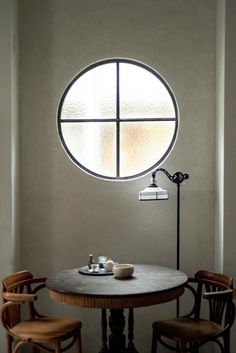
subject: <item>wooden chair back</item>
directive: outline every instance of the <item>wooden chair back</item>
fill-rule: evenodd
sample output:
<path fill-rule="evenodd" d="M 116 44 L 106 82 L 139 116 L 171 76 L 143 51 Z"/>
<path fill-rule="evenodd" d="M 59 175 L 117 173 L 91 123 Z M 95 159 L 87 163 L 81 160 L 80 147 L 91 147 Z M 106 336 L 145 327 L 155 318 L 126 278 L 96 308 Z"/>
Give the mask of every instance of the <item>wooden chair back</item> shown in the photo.
<path fill-rule="evenodd" d="M 156 353 L 157 347 L 157 341 L 167 348 L 174 351 L 181 346 L 181 353 L 186 353 L 187 347 L 191 347 L 191 352 L 198 352 L 198 349 L 207 342 L 212 341 L 218 344 L 222 352 L 229 352 L 230 330 L 234 322 L 235 316 L 235 306 L 233 302 L 233 282 L 232 278 L 224 274 L 220 274 L 208 271 L 199 270 L 193 278 L 189 278 L 186 288 L 194 295 L 194 303 L 188 314 L 179 316 L 169 319 L 157 321 L 153 323 L 152 353 Z M 172 346 L 166 338 L 178 342 L 180 346 Z"/>
<path fill-rule="evenodd" d="M 225 274 L 212 272 L 211 271 L 201 270 L 194 274 L 194 276 L 195 278 L 201 280 L 206 280 L 216 282 L 220 284 L 224 285 L 230 288 L 233 288 L 233 278 Z"/>
<path fill-rule="evenodd" d="M 205 293 L 212 293 L 220 291 L 224 291 L 232 288 L 233 282 L 232 278 L 226 275 L 207 271 L 200 270 L 196 273 L 194 277 L 197 283 L 197 286 L 195 300 L 195 308 L 193 317 L 198 320 L 202 315 L 202 300 L 207 298 L 208 302 L 208 319 L 217 323 L 220 324 L 222 323 L 224 318 L 227 318 L 227 313 L 229 309 L 229 304 L 228 300 L 221 300 L 227 297 L 211 296 L 203 294 Z M 232 292 L 230 296 L 232 297 Z"/>
<path fill-rule="evenodd" d="M 6 332 L 6 353 L 12 353 L 21 351 L 22 346 L 29 345 L 33 346 L 34 351 L 43 351 L 51 353 L 61 353 L 68 349 L 75 344 L 77 353 L 81 353 L 81 321 L 68 318 L 45 316 L 39 314 L 34 305 L 37 300 L 39 291 L 46 286 L 46 277 L 34 277 L 30 271 L 23 271 L 13 274 L 5 278 L 2 282 L 3 288 L 2 293 L 3 303 L 1 310 L 1 320 Z M 23 316 L 22 311 L 23 306 L 27 308 L 27 312 L 23 309 Z M 64 342 L 63 349 L 61 343 Z"/>
<path fill-rule="evenodd" d="M 3 303 L 12 300 L 17 302 L 17 294 L 27 294 L 31 295 L 36 293 L 41 288 L 45 287 L 46 278 L 40 277 L 35 279 L 30 271 L 26 270 L 25 271 L 21 271 L 8 276 L 2 280 Z M 17 323 L 21 321 L 21 311 L 22 303 L 20 304 L 9 307 L 8 312 L 8 319 L 13 327 Z M 26 301 L 28 308 L 29 319 L 43 316 L 39 314 L 34 305 L 34 300 L 28 300 Z M 16 295 L 16 297 L 13 296 Z"/>
<path fill-rule="evenodd" d="M 25 289 L 23 285 L 17 285 L 23 281 L 34 278 L 33 277 L 33 275 L 28 271 L 22 271 L 15 274 L 13 274 L 5 278 L 2 282 L 2 289 L 3 293 L 9 292 L 12 293 L 23 293 Z M 16 324 L 21 321 L 21 304 L 19 304 L 9 307 L 7 311 L 7 315 L 5 316 L 5 320 L 7 320 L 8 327 L 12 327 Z M 32 303 L 28 304 L 31 305 L 29 306 L 30 312 L 32 312 Z M 8 300 L 3 297 L 3 302 L 7 302 Z"/>
<path fill-rule="evenodd" d="M 33 276 L 31 272 L 27 270 L 23 270 L 25 271 L 21 271 L 8 276 L 7 277 L 3 279 L 2 283 L 3 287 L 3 292 L 7 291 L 16 292 L 20 290 L 22 290 L 22 287 L 21 289 L 16 287 L 15 289 L 13 288 L 12 290 L 12 286 L 13 286 L 17 283 L 33 278 Z"/>

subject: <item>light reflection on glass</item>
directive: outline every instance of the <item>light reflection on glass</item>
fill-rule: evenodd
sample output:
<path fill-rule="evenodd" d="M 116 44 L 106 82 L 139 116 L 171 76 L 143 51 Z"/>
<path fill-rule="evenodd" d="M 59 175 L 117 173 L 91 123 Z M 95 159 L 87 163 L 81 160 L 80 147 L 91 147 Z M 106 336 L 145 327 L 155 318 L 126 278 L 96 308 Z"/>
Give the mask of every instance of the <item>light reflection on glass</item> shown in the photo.
<path fill-rule="evenodd" d="M 120 118 L 123 119 L 133 118 L 137 119 L 164 118 L 174 117 L 175 113 L 172 100 L 168 91 L 161 81 L 156 78 L 152 73 L 143 68 L 127 63 L 123 63 L 120 67 Z"/>
<path fill-rule="evenodd" d="M 67 123 L 63 123 L 62 128 L 63 137 L 70 152 L 79 163 L 95 173 L 100 174 L 104 173 L 111 177 L 115 177 L 116 175 L 115 131 L 115 123 L 85 123 L 81 124 Z"/>
<path fill-rule="evenodd" d="M 102 119 L 115 118 L 116 110 L 116 66 L 113 62 L 109 64 L 96 67 L 80 77 L 71 87 L 66 96 L 63 105 L 61 119 Z"/>
<path fill-rule="evenodd" d="M 160 160 L 168 148 L 173 137 L 175 126 L 175 122 L 127 122 L 125 123 L 121 123 L 120 132 L 121 143 L 120 164 L 120 176 L 134 175 L 140 173 L 140 166 L 142 166 L 143 170 L 146 170 L 155 164 L 158 160 Z"/>

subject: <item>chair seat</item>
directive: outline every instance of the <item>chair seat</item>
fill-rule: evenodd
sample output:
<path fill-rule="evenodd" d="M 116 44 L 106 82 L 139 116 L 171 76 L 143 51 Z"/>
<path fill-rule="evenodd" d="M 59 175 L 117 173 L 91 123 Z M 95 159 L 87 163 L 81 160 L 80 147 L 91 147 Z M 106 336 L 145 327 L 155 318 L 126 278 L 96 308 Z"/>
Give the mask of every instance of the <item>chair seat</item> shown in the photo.
<path fill-rule="evenodd" d="M 60 341 L 64 336 L 65 340 L 67 335 L 71 336 L 71 332 L 81 328 L 81 322 L 78 320 L 64 318 L 52 317 L 43 317 L 35 319 L 23 321 L 15 325 L 12 329 L 15 335 L 20 337 L 25 340 L 31 340 L 37 343 L 40 343 L 54 341 L 60 338 Z"/>
<path fill-rule="evenodd" d="M 222 332 L 223 328 L 216 323 L 211 321 L 201 319 L 185 318 L 181 317 L 177 317 L 172 319 L 166 320 L 157 321 L 153 323 L 153 329 L 158 331 L 159 334 L 176 340 L 188 342 L 201 342 L 205 340 L 205 338 L 209 339 L 210 336 L 214 337 L 218 334 Z"/>

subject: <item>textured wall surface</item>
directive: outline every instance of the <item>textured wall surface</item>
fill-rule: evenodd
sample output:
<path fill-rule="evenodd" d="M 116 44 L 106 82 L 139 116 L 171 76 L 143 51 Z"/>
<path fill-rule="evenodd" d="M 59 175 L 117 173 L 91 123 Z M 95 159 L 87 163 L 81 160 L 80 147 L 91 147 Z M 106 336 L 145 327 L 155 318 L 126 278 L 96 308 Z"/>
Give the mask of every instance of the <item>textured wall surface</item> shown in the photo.
<path fill-rule="evenodd" d="M 215 94 L 216 2 L 212 0 L 177 0 L 173 1 L 159 0 L 54 0 L 35 1 L 21 0 L 19 5 L 20 35 L 20 84 L 19 89 L 20 107 L 21 159 L 21 224 L 22 268 L 29 268 L 39 274 L 49 274 L 61 269 L 85 265 L 89 253 L 109 255 L 118 262 L 145 263 L 175 267 L 176 259 L 176 188 L 163 175 L 159 175 L 159 183 L 170 190 L 169 202 L 143 203 L 138 202 L 138 192 L 149 183 L 149 176 L 128 182 L 110 182 L 96 179 L 84 173 L 69 160 L 60 143 L 57 131 L 56 118 L 58 103 L 62 93 L 70 80 L 82 69 L 91 63 L 104 58 L 121 57 L 132 58 L 143 62 L 157 70 L 167 81 L 175 93 L 180 110 L 180 127 L 177 142 L 173 151 L 163 166 L 172 173 L 178 170 L 190 173 L 190 179 L 182 186 L 181 201 L 181 268 L 190 275 L 200 268 L 214 269 L 214 205 L 215 135 Z M 98 350 L 100 330 L 100 314 L 98 310 L 82 309 L 51 303 L 50 310 L 81 317 L 83 321 L 84 352 L 91 353 Z M 142 308 L 135 311 L 135 328 L 136 344 L 139 351 L 149 352 L 151 339 L 151 324 L 154 319 L 173 313 L 174 303 L 152 308 Z"/>
<path fill-rule="evenodd" d="M 7 1 L 5 0 L 0 0 L 0 78 L 0 119 L 1 123 L 0 136 L 0 162 L 1 166 L 0 189 L 0 237 L 1 241 L 0 252 L 0 274 L 1 278 L 10 273 L 18 266 L 20 248 L 19 247 L 19 187 L 19 159 L 18 132 L 17 77 L 17 13 L 14 0 Z M 4 341 L 3 337 L 5 336 L 1 327 L 0 330 L 0 350 L 3 350 Z"/>

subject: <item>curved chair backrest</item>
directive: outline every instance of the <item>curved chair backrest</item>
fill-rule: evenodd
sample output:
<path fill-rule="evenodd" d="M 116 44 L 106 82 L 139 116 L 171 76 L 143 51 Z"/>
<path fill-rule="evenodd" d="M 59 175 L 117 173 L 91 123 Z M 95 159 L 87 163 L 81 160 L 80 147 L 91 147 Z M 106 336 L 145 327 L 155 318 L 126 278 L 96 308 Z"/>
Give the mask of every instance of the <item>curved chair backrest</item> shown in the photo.
<path fill-rule="evenodd" d="M 3 279 L 2 283 L 3 287 L 3 292 L 9 291 L 12 292 L 18 292 L 19 290 L 23 290 L 23 288 L 20 289 L 19 287 L 15 288 L 16 289 L 12 288 L 13 285 L 13 288 L 15 284 L 23 281 L 28 280 L 33 278 L 33 276 L 31 272 L 27 270 L 23 270 L 25 271 L 21 271 L 8 276 L 7 277 Z"/>
<path fill-rule="evenodd" d="M 18 300 L 14 296 L 14 294 L 17 298 L 17 294 L 25 294 L 34 295 L 40 289 L 45 287 L 46 277 L 41 277 L 35 278 L 30 271 L 26 270 L 25 271 L 21 271 L 8 276 L 2 280 L 3 292 L 3 302 L 13 301 L 12 300 L 16 302 Z M 9 308 L 8 311 L 9 318 L 13 325 L 21 321 L 21 315 L 20 311 L 21 305 L 20 305 L 15 305 Z M 29 319 L 42 316 L 43 315 L 39 314 L 34 306 L 34 300 L 27 300 L 27 303 L 29 311 Z"/>
<path fill-rule="evenodd" d="M 208 299 L 209 316 L 209 320 L 213 321 L 219 324 L 225 325 L 229 323 L 231 315 L 230 312 L 233 310 L 231 304 L 232 295 L 232 291 L 226 292 L 231 289 L 233 284 L 232 278 L 226 275 L 207 271 L 200 270 L 196 273 L 194 277 L 197 283 L 196 296 L 194 315 L 195 319 L 199 319 L 202 315 L 201 316 L 202 304 L 202 298 Z M 214 295 L 214 292 L 224 291 L 226 293 L 222 296 Z"/>
<path fill-rule="evenodd" d="M 33 278 L 33 276 L 30 271 L 25 270 L 27 271 L 21 271 L 8 276 L 2 280 L 2 289 L 3 293 L 9 292 L 12 293 L 23 293 L 25 289 L 25 286 L 19 284 L 27 280 L 29 280 Z M 9 308 L 8 309 L 7 313 L 9 322 L 14 326 L 16 323 L 20 322 L 21 318 L 21 308 L 20 304 Z M 33 309 L 32 304 L 33 303 L 29 303 L 29 309 L 32 317 L 32 315 Z M 3 299 L 4 303 L 5 302 L 9 301 L 7 299 Z M 30 291 L 28 287 L 27 289 L 28 293 Z"/>
<path fill-rule="evenodd" d="M 226 286 L 230 288 L 233 288 L 233 280 L 230 276 L 223 274 L 209 271 L 201 270 L 197 272 L 194 277 L 201 280 L 201 279 L 206 280 L 213 281 Z"/>

